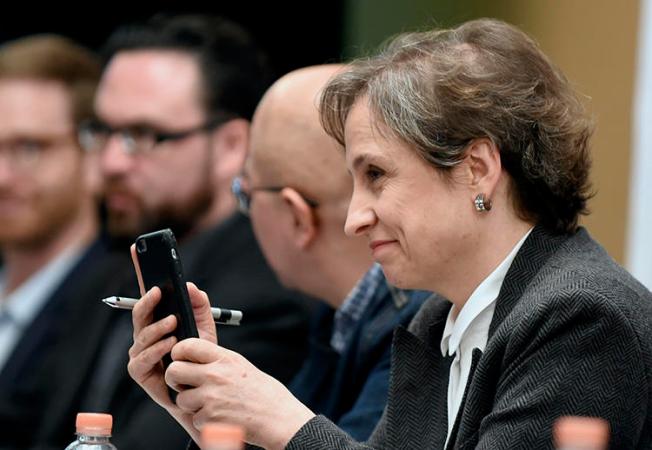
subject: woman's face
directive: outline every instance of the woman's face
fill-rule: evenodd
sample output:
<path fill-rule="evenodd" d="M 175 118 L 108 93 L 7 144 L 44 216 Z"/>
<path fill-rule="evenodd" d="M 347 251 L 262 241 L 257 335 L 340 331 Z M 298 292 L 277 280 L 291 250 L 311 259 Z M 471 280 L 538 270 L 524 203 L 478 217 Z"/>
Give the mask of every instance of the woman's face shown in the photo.
<path fill-rule="evenodd" d="M 353 177 L 354 190 L 344 231 L 350 236 L 365 235 L 368 239 L 373 258 L 382 265 L 385 275 L 392 284 L 404 288 L 433 290 L 445 295 L 463 275 L 465 263 L 471 261 L 478 238 L 478 224 L 473 203 L 474 194 L 470 186 L 471 176 L 465 161 L 452 170 L 447 178 L 426 162 L 405 144 L 383 137 L 372 125 L 365 98 L 356 103 L 350 112 L 345 127 L 345 137 L 347 166 Z"/>

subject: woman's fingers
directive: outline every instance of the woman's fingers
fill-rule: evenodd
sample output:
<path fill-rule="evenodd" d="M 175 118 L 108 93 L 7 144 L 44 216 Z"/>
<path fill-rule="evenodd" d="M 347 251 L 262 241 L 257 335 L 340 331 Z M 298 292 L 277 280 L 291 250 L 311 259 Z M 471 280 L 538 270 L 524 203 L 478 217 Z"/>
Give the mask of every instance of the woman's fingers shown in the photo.
<path fill-rule="evenodd" d="M 211 342 L 202 339 L 190 338 L 178 343 L 172 350 L 171 358 L 175 361 L 188 361 L 203 364 L 209 364 L 219 359 L 226 350 L 218 346 Z"/>
<path fill-rule="evenodd" d="M 130 360 L 128 364 L 128 371 L 131 377 L 138 382 L 140 382 L 147 378 L 155 367 L 160 363 L 164 355 L 170 352 L 172 348 L 177 342 L 175 335 L 164 339 L 160 340 L 152 345 L 145 348 L 141 351 L 132 353 L 133 346 L 130 350 Z"/>
<path fill-rule="evenodd" d="M 142 298 L 137 302 L 132 311 L 132 319 L 134 331 L 134 337 L 145 327 L 152 323 L 153 319 L 153 313 L 154 309 L 161 299 L 161 292 L 158 287 L 154 287 L 144 294 Z"/>
<path fill-rule="evenodd" d="M 193 313 L 200 337 L 215 344 L 217 343 L 217 337 L 216 326 L 213 318 L 209 299 L 206 293 L 198 288 L 194 283 L 188 281 L 187 287 L 193 311 Z"/>
<path fill-rule="evenodd" d="M 224 349 L 202 339 L 187 339 L 174 346 L 171 353 L 173 361 L 165 372 L 165 381 L 169 386 L 179 392 L 186 391 L 190 388 L 201 388 L 218 396 L 221 382 L 228 383 L 228 375 L 232 361 L 228 359 L 229 350 Z"/>
<path fill-rule="evenodd" d="M 139 332 L 134 331 L 134 342 L 129 351 L 129 356 L 133 358 L 134 357 L 157 342 L 162 340 L 166 336 L 170 334 L 176 329 L 177 323 L 176 316 L 171 315 L 159 321 L 146 326 L 138 331 Z"/>
<path fill-rule="evenodd" d="M 176 391 L 180 392 L 188 390 L 190 388 L 194 388 L 202 386 L 206 381 L 206 377 L 202 366 L 194 363 L 181 361 L 173 361 L 168 367 L 165 372 L 165 380 L 166 384 Z"/>
<path fill-rule="evenodd" d="M 204 393 L 202 388 L 193 388 L 181 391 L 177 396 L 176 401 L 177 406 L 183 411 L 190 414 L 194 414 L 204 406 L 206 394 Z"/>

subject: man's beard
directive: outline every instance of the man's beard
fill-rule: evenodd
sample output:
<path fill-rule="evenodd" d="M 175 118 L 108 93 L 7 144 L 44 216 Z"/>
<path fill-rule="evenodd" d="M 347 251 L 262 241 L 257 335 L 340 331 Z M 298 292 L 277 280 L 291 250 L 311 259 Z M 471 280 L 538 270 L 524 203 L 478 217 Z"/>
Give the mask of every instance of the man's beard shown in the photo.
<path fill-rule="evenodd" d="M 139 217 L 130 217 L 117 215 L 110 211 L 106 211 L 106 227 L 112 242 L 113 246 L 121 248 L 129 246 L 139 235 L 161 229 L 168 228 L 172 230 L 179 241 L 189 236 L 194 230 L 198 221 L 209 211 L 213 203 L 215 194 L 210 183 L 205 183 L 186 201 L 178 205 L 166 204 L 154 211 L 148 211 L 141 206 Z"/>
<path fill-rule="evenodd" d="M 35 251 L 57 238 L 63 230 L 71 226 L 73 222 L 80 220 L 84 196 L 79 185 L 71 182 L 69 185 L 53 187 L 48 191 L 28 198 L 21 198 L 22 208 L 31 208 L 31 214 L 21 214 L 13 219 L 4 217 L 2 219 L 0 235 L 0 246 L 4 248 L 13 248 L 28 251 Z M 6 195 L 0 191 L 0 196 Z"/>

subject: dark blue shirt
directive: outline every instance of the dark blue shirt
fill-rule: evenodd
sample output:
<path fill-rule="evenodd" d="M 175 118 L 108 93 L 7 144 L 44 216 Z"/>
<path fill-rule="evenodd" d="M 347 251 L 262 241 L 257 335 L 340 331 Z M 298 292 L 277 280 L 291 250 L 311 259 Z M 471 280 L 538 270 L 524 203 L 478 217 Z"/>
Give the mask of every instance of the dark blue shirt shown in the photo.
<path fill-rule="evenodd" d="M 320 309 L 312 331 L 310 354 L 289 387 L 293 394 L 316 414 L 323 414 L 356 439 L 362 441 L 368 438 L 381 416 L 386 403 L 389 380 L 392 338 L 394 329 L 399 325 L 407 325 L 425 300 L 433 294 L 427 292 L 401 290 L 387 284 L 378 267 L 374 266 L 360 281 L 352 292 L 362 294 L 347 298 L 347 305 L 354 297 L 363 302 L 353 301 L 354 305 L 364 304 L 364 309 L 356 308 L 355 320 L 346 320 L 347 329 L 343 331 L 340 320 L 334 334 L 334 317 L 336 313 L 333 309 L 324 305 Z M 332 341 L 343 343 L 337 351 L 332 345 Z M 365 286 L 374 286 L 370 292 Z"/>

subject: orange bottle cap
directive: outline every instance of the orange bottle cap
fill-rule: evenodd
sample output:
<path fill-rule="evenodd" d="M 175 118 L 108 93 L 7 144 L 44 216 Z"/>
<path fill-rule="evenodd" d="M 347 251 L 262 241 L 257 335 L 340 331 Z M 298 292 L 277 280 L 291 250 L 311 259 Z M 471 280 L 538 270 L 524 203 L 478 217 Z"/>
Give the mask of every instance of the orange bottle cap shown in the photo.
<path fill-rule="evenodd" d="M 608 444 L 609 436 L 609 425 L 607 421 L 601 418 L 570 416 L 559 418 L 555 423 L 553 432 L 556 445 L 559 448 L 575 446 L 585 448 L 606 449 Z"/>
<path fill-rule="evenodd" d="M 96 436 L 110 436 L 112 428 L 112 417 L 110 414 L 92 413 L 78 413 L 76 419 L 76 430 L 77 434 L 82 434 Z"/>
<path fill-rule="evenodd" d="M 245 437 L 245 433 L 243 427 L 236 425 L 221 423 L 208 423 L 201 429 L 201 440 L 204 447 L 222 445 L 236 446 L 234 448 L 242 448 Z"/>

